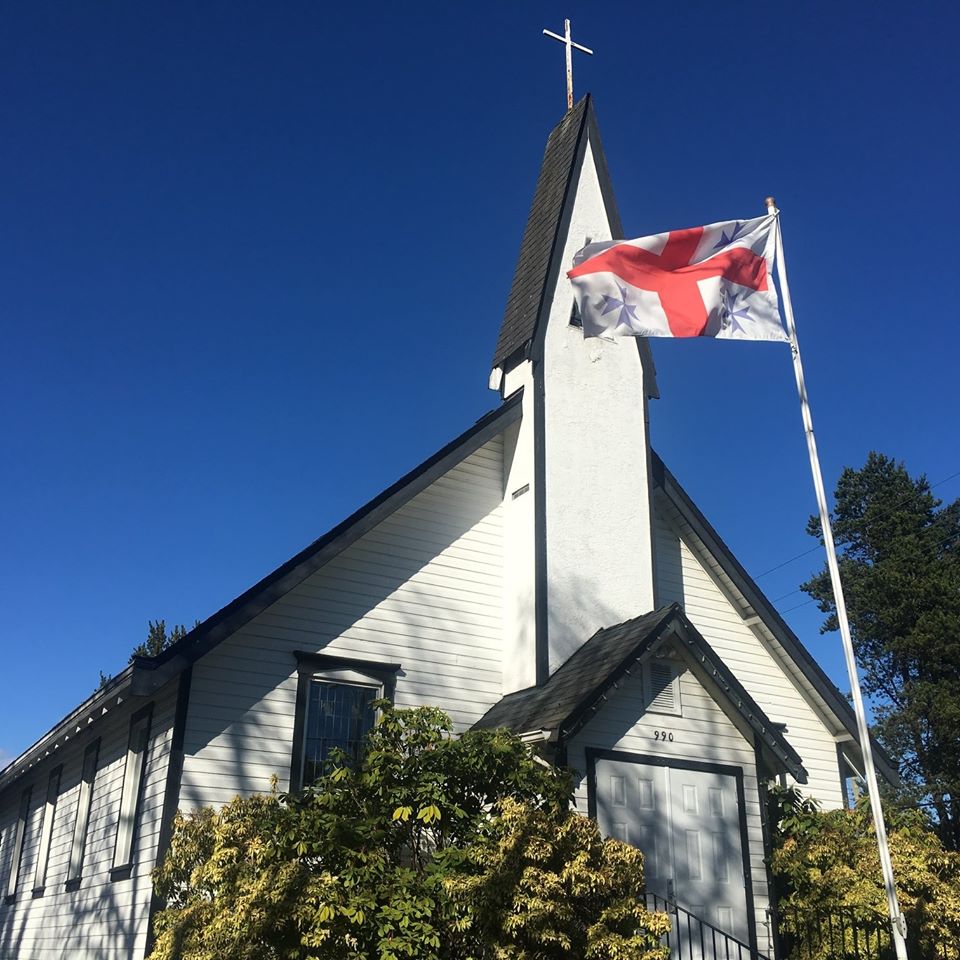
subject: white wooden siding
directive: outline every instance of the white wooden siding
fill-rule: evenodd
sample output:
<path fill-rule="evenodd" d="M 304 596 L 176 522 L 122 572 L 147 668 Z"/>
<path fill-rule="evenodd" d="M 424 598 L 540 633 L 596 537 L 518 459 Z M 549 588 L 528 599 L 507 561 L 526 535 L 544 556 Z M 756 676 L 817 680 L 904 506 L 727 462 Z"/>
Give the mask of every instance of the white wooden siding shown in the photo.
<path fill-rule="evenodd" d="M 180 806 L 185 809 L 208 803 L 221 804 L 238 794 L 268 791 L 275 776 L 281 790 L 288 787 L 297 685 L 295 650 L 401 664 L 394 698 L 398 706 L 435 705 L 447 710 L 460 730 L 472 725 L 501 695 L 503 555 L 501 518 L 503 489 L 502 437 L 496 437 L 441 477 L 195 664 L 191 683 Z"/>
<path fill-rule="evenodd" d="M 771 955 L 768 909 L 770 901 L 764 857 L 763 836 L 754 750 L 691 672 L 684 669 L 680 676 L 681 715 L 645 712 L 641 677 L 636 673 L 611 695 L 600 711 L 568 745 L 568 764 L 581 775 L 576 783 L 575 802 L 579 811 L 586 814 L 588 810 L 588 793 L 586 775 L 586 748 L 616 750 L 632 754 L 706 762 L 742 768 L 744 778 L 747 832 L 759 952 Z M 673 742 L 655 739 L 655 730 L 665 730 L 674 734 Z M 677 890 L 678 899 L 683 900 L 683 890 Z"/>
<path fill-rule="evenodd" d="M 829 809 L 843 806 L 835 740 L 825 721 L 764 640 L 746 624 L 736 605 L 681 536 L 671 521 L 658 508 L 655 525 L 655 543 L 657 598 L 658 606 L 678 601 L 689 618 L 771 720 L 787 725 L 786 737 L 798 752 L 809 775 L 809 782 L 802 789 Z"/>
<path fill-rule="evenodd" d="M 0 795 L 0 882 L 6 884 L 14 845 L 8 840 L 15 825 L 23 786 L 33 783 L 29 818 L 15 903 L 0 903 L 0 957 L 4 960 L 86 960 L 126 960 L 144 956 L 151 893 L 150 872 L 154 867 L 178 684 L 174 680 L 150 700 L 137 698 L 117 707 Z M 125 880 L 110 881 L 131 715 L 149 702 L 154 703 L 131 877 Z M 81 879 L 77 889 L 65 890 L 76 814 L 84 749 L 95 738 L 101 738 Z M 32 897 L 42 811 L 49 771 L 58 763 L 64 764 L 55 813 L 44 895 Z"/>

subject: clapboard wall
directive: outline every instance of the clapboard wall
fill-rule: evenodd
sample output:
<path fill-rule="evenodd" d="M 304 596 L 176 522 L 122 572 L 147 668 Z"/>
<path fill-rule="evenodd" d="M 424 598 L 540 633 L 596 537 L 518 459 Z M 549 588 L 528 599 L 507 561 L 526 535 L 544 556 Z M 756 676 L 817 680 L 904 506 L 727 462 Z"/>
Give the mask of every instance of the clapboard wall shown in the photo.
<path fill-rule="evenodd" d="M 835 739 L 825 720 L 757 632 L 747 626 L 737 606 L 682 537 L 677 521 L 668 517 L 664 500 L 658 497 L 655 521 L 655 546 L 657 601 L 660 606 L 678 601 L 692 622 L 772 721 L 786 724 L 786 737 L 800 755 L 809 776 L 804 792 L 816 798 L 828 809 L 841 807 L 843 803 Z"/>
<path fill-rule="evenodd" d="M 270 790 L 274 778 L 282 790 L 289 782 L 297 684 L 295 650 L 402 665 L 394 694 L 397 706 L 436 705 L 448 711 L 459 730 L 471 726 L 502 694 L 503 465 L 502 437 L 496 437 L 465 459 L 197 662 L 193 672 L 186 728 L 180 806 L 185 809 L 226 802 L 236 795 Z"/>
<path fill-rule="evenodd" d="M 630 754 L 690 760 L 741 768 L 743 772 L 746 821 L 758 946 L 761 953 L 768 953 L 772 942 L 768 908 L 770 903 L 764 854 L 764 842 L 754 749 L 689 670 L 681 669 L 679 680 L 681 715 L 645 711 L 641 675 L 638 670 L 608 697 L 602 709 L 568 745 L 568 765 L 576 772 L 575 803 L 580 813 L 588 813 L 587 748 L 622 751 Z M 673 741 L 656 738 L 656 732 L 664 730 L 673 735 Z M 683 902 L 683 890 L 677 890 L 677 897 Z"/>
<path fill-rule="evenodd" d="M 150 873 L 155 863 L 176 702 L 177 682 L 173 681 L 151 698 L 134 698 L 117 706 L 12 785 L 0 797 L 0 891 L 5 895 L 15 843 L 16 825 L 23 788 L 33 785 L 15 902 L 0 901 L 0 957 L 4 960 L 87 960 L 126 960 L 144 955 L 151 895 Z M 131 715 L 151 702 L 153 709 L 132 869 L 127 879 L 110 879 L 119 814 Z M 95 738 L 100 738 L 81 881 L 67 890 L 66 881 L 77 811 L 84 749 Z M 32 895 L 49 774 L 59 763 L 63 765 L 59 794 L 55 810 L 45 887 L 41 896 Z"/>

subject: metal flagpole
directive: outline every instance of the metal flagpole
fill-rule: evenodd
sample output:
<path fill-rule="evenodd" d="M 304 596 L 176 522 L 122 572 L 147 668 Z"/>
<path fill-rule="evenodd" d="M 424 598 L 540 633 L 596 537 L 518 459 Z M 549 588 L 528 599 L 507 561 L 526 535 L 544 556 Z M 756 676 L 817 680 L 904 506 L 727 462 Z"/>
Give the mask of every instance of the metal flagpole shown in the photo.
<path fill-rule="evenodd" d="M 894 943 L 898 960 L 907 960 L 905 922 L 899 907 L 868 728 L 852 643 L 822 475 L 820 467 L 788 284 L 778 210 L 773 197 L 767 197 L 766 204 L 769 212 L 777 216 L 775 226 L 776 258 L 784 309 L 809 456 L 820 516 L 822 532 L 845 658 L 850 681 L 867 786 L 876 834 Z"/>

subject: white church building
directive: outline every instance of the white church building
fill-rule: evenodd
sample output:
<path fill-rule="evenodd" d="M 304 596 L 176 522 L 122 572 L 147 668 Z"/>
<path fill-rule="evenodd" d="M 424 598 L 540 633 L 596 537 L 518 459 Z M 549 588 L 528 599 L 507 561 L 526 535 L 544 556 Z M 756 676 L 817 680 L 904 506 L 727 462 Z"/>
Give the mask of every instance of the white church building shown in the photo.
<path fill-rule="evenodd" d="M 148 950 L 153 901 L 150 873 L 168 844 L 173 813 L 259 791 L 295 789 L 312 779 L 332 746 L 352 747 L 373 721 L 371 700 L 385 694 L 399 706 L 433 704 L 449 712 L 458 728 L 506 725 L 574 772 L 576 805 L 612 834 L 644 849 L 650 890 L 746 945 L 747 955 L 776 955 L 764 794 L 769 781 L 795 782 L 829 809 L 845 803 L 847 780 L 862 769 L 852 710 L 649 445 L 648 402 L 659 395 L 648 341 L 583 339 L 565 271 L 583 243 L 623 236 L 589 95 L 569 111 L 549 136 L 493 360 L 490 384 L 501 396 L 497 407 L 385 491 L 197 627 L 157 658 L 138 658 L 0 772 L 0 959 L 142 958 Z M 882 776 L 897 777 L 888 758 L 876 751 Z"/>

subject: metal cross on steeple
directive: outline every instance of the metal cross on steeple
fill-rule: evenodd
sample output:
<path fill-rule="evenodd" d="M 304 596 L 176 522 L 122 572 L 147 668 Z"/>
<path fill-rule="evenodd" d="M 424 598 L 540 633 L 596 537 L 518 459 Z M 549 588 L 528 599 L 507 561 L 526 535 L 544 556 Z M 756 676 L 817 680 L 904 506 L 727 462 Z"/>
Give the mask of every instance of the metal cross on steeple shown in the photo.
<path fill-rule="evenodd" d="M 566 50 L 566 72 L 567 94 L 567 110 L 572 110 L 574 102 L 573 91 L 572 49 L 575 48 L 589 55 L 593 54 L 592 50 L 572 41 L 571 36 L 571 24 L 569 19 L 564 19 L 565 35 L 561 36 L 547 29 L 543 29 L 543 34 L 565 44 Z"/>

